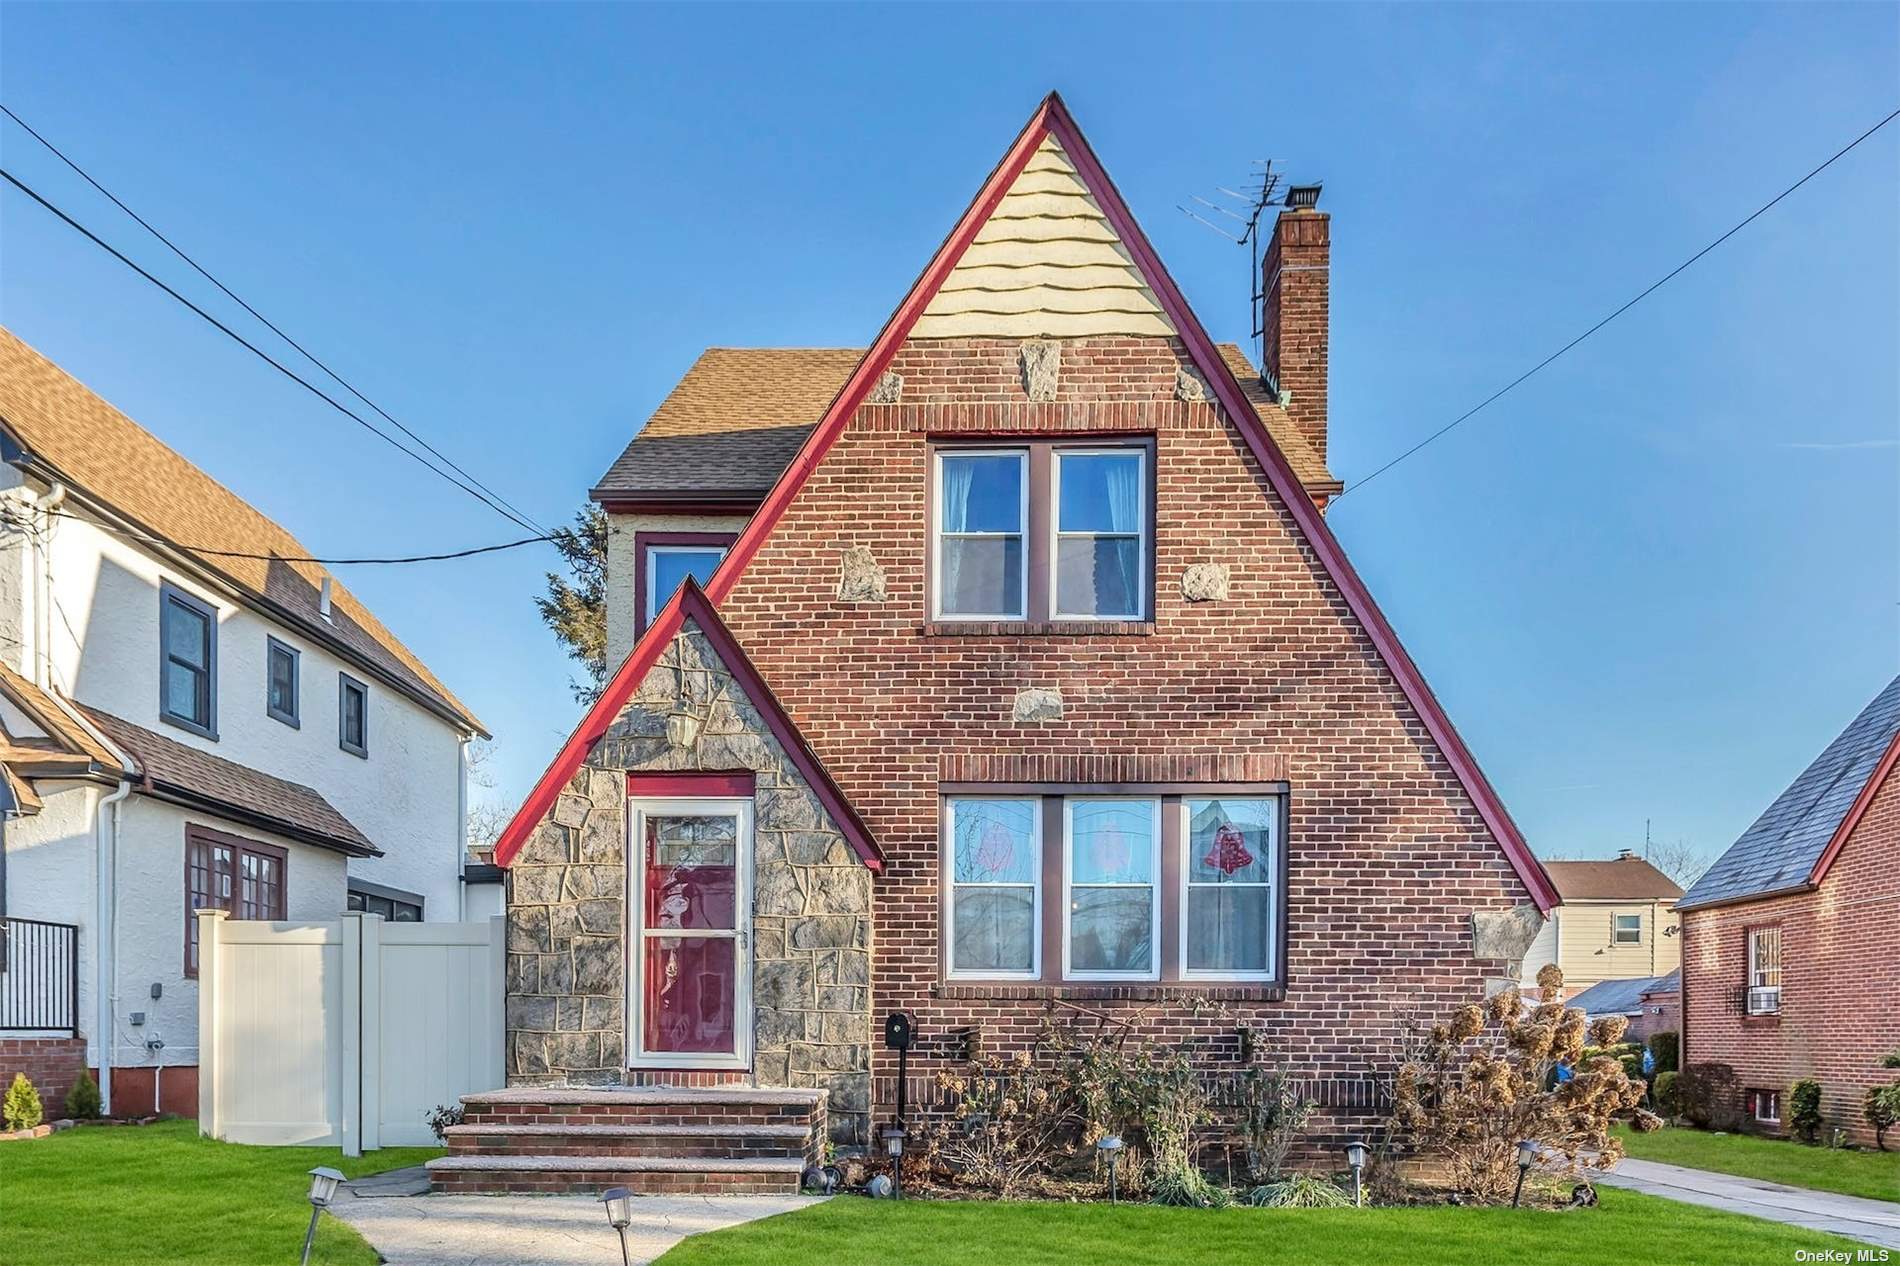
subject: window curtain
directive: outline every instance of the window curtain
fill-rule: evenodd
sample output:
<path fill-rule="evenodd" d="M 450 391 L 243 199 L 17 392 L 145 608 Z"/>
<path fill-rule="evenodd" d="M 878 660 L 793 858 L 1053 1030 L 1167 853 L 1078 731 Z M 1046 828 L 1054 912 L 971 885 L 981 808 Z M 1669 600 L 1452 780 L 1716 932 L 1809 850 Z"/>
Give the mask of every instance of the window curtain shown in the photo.
<path fill-rule="evenodd" d="M 1107 462 L 1107 489 L 1111 531 L 1119 533 L 1140 534 L 1143 516 L 1140 504 L 1140 460 L 1121 460 Z M 1140 548 L 1138 542 L 1131 548 L 1116 548 L 1115 553 L 1124 600 L 1130 610 L 1138 613 L 1141 608 L 1139 569 Z"/>
<path fill-rule="evenodd" d="M 963 532 L 968 529 L 970 498 L 973 487 L 975 463 L 945 459 L 941 463 L 941 531 L 947 533 Z M 961 608 L 953 605 L 959 592 L 961 549 L 939 547 L 940 580 L 939 585 L 942 606 L 945 611 Z"/>

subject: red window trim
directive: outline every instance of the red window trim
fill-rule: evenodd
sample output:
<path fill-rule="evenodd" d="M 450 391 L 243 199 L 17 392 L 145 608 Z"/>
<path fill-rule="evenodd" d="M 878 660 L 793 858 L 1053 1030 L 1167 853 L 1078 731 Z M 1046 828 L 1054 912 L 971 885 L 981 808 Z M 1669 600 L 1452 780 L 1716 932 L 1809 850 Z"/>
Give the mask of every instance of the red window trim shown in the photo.
<path fill-rule="evenodd" d="M 979 629 L 993 626 L 999 633 L 1094 632 L 1146 631 L 1155 619 L 1158 498 L 1158 445 L 1153 433 L 1110 433 L 1100 434 L 1045 433 L 1005 435 L 991 433 L 929 437 L 925 479 L 925 573 L 923 627 L 928 635 L 943 635 L 958 628 Z M 1142 612 L 1134 617 L 1054 616 L 1055 452 L 1064 449 L 1096 451 L 1122 447 L 1145 453 L 1144 555 Z M 936 505 L 939 457 L 963 451 L 1000 451 L 1017 450 L 1026 453 L 1027 507 L 1023 528 L 1026 607 L 1022 620 L 964 619 L 937 614 L 938 520 Z"/>
<path fill-rule="evenodd" d="M 948 874 L 947 801 L 952 798 L 1039 798 L 1042 846 L 1040 875 L 1039 976 L 1035 979 L 950 975 L 949 910 L 954 884 L 939 882 L 938 977 L 935 988 L 942 996 L 981 996 L 990 990 L 1028 990 L 1025 997 L 1159 997 L 1171 992 L 1242 990 L 1248 997 L 1283 998 L 1289 978 L 1288 834 L 1291 798 L 1288 783 L 1271 782 L 1238 784 L 1152 783 L 1129 784 L 945 783 L 939 786 L 937 859 L 940 877 Z M 1128 980 L 1064 977 L 1062 944 L 1065 928 L 1061 898 L 1066 861 L 1064 799 L 1127 795 L 1160 800 L 1160 932 L 1158 980 Z M 1178 813 L 1172 811 L 1182 799 L 1212 796 L 1275 798 L 1279 803 L 1279 845 L 1273 873 L 1274 971 L 1271 977 L 1184 976 L 1181 939 L 1184 900 L 1182 869 L 1185 852 Z"/>
<path fill-rule="evenodd" d="M 636 531 L 634 537 L 635 561 L 635 636 L 644 633 L 648 622 L 647 608 L 648 580 L 647 554 L 650 546 L 719 547 L 729 552 L 737 539 L 737 532 Z"/>
<path fill-rule="evenodd" d="M 198 971 L 192 960 L 192 939 L 197 927 L 197 908 L 224 908 L 230 918 L 237 918 L 236 904 L 241 898 L 241 872 L 243 855 L 248 853 L 273 859 L 278 865 L 277 905 L 267 918 L 277 920 L 287 919 L 288 852 L 286 848 L 239 836 L 194 823 L 186 823 L 183 876 L 185 916 L 183 951 L 184 976 L 196 979 Z M 192 852 L 195 845 L 225 845 L 233 850 L 233 890 L 230 906 L 220 906 L 214 899 L 200 906 L 192 890 Z"/>
<path fill-rule="evenodd" d="M 753 770 L 724 772 L 660 773 L 630 773 L 627 778 L 629 798 L 753 798 L 756 779 Z"/>

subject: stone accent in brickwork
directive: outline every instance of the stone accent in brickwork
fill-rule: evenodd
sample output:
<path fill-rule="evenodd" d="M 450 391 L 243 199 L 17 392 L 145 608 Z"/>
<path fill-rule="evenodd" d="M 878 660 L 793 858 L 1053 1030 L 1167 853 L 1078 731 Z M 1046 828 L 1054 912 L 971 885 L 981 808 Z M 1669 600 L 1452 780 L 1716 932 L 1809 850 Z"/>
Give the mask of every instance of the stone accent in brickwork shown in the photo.
<path fill-rule="evenodd" d="M 1196 371 L 1185 366 L 1177 367 L 1174 386 L 1174 394 L 1177 399 L 1192 403 L 1204 403 L 1210 401 L 1212 396 L 1208 385 Z"/>
<path fill-rule="evenodd" d="M 1051 402 L 1057 398 L 1061 363 L 1062 344 L 1052 341 L 1026 341 L 1021 345 L 1020 354 L 1024 389 L 1031 402 Z"/>
<path fill-rule="evenodd" d="M 881 603 L 888 600 L 885 575 L 868 546 L 850 545 L 843 550 L 837 596 L 840 602 L 853 604 L 868 603 Z"/>
<path fill-rule="evenodd" d="M 754 1076 L 758 1085 L 827 1089 L 833 1137 L 848 1143 L 869 1138 L 871 878 L 705 636 L 690 622 L 661 657 L 510 869 L 507 972 L 508 1084 L 603 1085 L 625 1079 L 626 777 L 631 772 L 752 770 L 756 777 L 753 935 Z"/>
<path fill-rule="evenodd" d="M 1181 587 L 1183 599 L 1190 602 L 1222 601 L 1228 598 L 1230 571 L 1228 565 L 1220 563 L 1195 563 L 1186 568 L 1182 574 Z"/>
<path fill-rule="evenodd" d="M 867 394 L 865 402 L 869 404 L 896 404 L 902 399 L 903 383 L 902 375 L 887 371 L 880 375 L 877 381 Z"/>
<path fill-rule="evenodd" d="M 1018 691 L 1014 698 L 1012 716 L 1015 721 L 1022 722 L 1052 721 L 1063 719 L 1063 696 L 1059 690 L 1048 688 L 1027 688 Z"/>

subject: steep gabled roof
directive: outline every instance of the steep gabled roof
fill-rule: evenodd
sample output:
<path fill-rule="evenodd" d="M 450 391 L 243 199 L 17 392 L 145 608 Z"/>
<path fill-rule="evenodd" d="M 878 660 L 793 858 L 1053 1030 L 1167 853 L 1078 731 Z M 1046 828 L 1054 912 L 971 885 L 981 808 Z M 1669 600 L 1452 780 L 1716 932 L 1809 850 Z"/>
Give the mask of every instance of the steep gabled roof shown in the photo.
<path fill-rule="evenodd" d="M 1546 912 L 1558 901 L 1550 881 L 1346 556 L 1225 361 L 1162 264 L 1058 95 L 1052 93 L 1038 108 L 854 370 L 706 586 L 706 597 L 715 605 L 724 601 L 913 328 L 1046 138 L 1056 140 L 1187 348 L 1188 354 L 1233 423 L 1330 579 L 1365 631 L 1538 907 Z M 670 638 L 658 620 L 639 640 L 616 676 L 498 840 L 497 861 L 511 860 Z"/>
<path fill-rule="evenodd" d="M 1546 861 L 1544 867 L 1564 902 L 1628 900 L 1642 901 L 1671 900 L 1683 895 L 1680 886 L 1645 860 L 1629 855 L 1614 860 Z"/>
<path fill-rule="evenodd" d="M 135 525 L 139 532 L 179 546 L 277 556 L 269 559 L 240 558 L 179 548 L 177 552 L 235 588 L 282 612 L 308 636 L 356 656 L 398 688 L 477 732 L 481 723 L 390 630 L 320 564 L 283 561 L 311 555 L 291 534 L 6 329 L 0 327 L 0 436 L 20 451 L 7 456 L 94 499 Z M 323 621 L 317 606 L 324 580 L 332 580 L 333 620 Z"/>
<path fill-rule="evenodd" d="M 1795 779 L 1678 902 L 1678 910 L 1729 903 L 1808 889 L 1820 883 L 1833 859 L 1900 756 L 1900 679 L 1898 675 L 1875 697 L 1832 743 Z"/>
<path fill-rule="evenodd" d="M 703 353 L 589 493 L 599 502 L 688 494 L 762 498 L 795 457 L 812 428 L 863 358 L 864 349 L 798 348 L 709 348 Z M 1333 496 L 1342 486 L 1262 382 L 1242 348 L 1225 342 L 1216 346 L 1259 418 L 1308 491 L 1315 496 Z"/>

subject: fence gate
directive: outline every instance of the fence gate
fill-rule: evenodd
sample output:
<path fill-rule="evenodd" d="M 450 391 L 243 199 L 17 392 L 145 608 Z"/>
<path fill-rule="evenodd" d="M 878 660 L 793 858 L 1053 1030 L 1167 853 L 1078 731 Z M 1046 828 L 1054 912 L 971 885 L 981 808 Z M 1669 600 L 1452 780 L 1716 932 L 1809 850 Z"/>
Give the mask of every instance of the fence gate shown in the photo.
<path fill-rule="evenodd" d="M 502 1086 L 504 919 L 472 923 L 388 923 L 379 915 L 352 912 L 331 923 L 229 921 L 221 911 L 202 911 L 200 918 L 200 1131 L 238 1143 L 340 1145 L 350 1155 L 384 1146 L 431 1144 L 427 1112 L 466 1093 Z"/>

